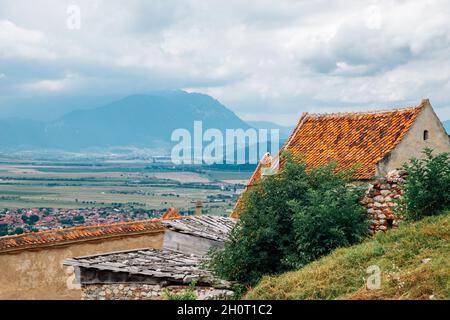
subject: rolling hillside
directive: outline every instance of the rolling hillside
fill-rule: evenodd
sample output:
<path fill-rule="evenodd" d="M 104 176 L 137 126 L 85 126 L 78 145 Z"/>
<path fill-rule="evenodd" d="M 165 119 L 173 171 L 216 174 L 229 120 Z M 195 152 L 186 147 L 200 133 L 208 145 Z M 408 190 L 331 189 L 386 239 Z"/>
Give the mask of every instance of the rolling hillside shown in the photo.
<path fill-rule="evenodd" d="M 246 299 L 450 299 L 450 213 L 439 216 L 426 218 L 416 223 L 404 223 L 399 229 L 391 231 L 385 234 L 381 233 L 362 244 L 346 248 L 338 249 L 331 254 L 308 265 L 297 271 L 286 273 L 279 276 L 266 277 L 252 290 L 246 294 Z M 365 270 L 372 265 L 378 265 L 381 270 L 381 289 L 373 290 L 366 289 L 366 279 L 369 275 Z"/>

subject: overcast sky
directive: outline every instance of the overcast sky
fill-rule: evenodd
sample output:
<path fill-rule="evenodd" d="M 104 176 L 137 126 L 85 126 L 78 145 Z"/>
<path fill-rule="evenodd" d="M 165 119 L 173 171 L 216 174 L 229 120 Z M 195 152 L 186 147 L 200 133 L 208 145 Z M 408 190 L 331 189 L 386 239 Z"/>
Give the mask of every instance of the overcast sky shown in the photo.
<path fill-rule="evenodd" d="M 355 110 L 364 110 L 369 108 L 417 105 L 424 96 L 429 98 L 442 120 L 450 119 L 450 6 L 448 0 L 410 1 L 349 1 L 229 0 L 225 1 L 115 0 L 42 0 L 36 1 L 14 0 L 0 0 L 0 105 L 25 97 L 105 95 L 125 95 L 161 89 L 182 89 L 210 94 L 246 120 L 267 120 L 293 125 L 303 111 L 321 112 Z M 80 29 L 69 29 L 71 14 L 66 11 L 72 5 L 77 5 L 81 11 Z"/>

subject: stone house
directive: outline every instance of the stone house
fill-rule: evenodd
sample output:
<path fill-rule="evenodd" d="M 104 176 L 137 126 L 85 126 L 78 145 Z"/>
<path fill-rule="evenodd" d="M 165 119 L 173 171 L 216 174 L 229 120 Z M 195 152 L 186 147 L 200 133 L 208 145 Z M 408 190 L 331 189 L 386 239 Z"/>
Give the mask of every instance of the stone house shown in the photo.
<path fill-rule="evenodd" d="M 80 299 L 82 289 L 74 269 L 71 265 L 64 266 L 63 262 L 67 259 L 74 257 L 95 255 L 126 250 L 136 250 L 144 247 L 148 250 L 156 249 L 177 250 L 183 254 L 201 257 L 212 247 L 221 247 L 228 233 L 234 225 L 234 219 L 221 217 L 198 216 L 194 217 L 184 217 L 178 214 L 175 208 L 170 208 L 163 219 L 80 227 L 23 234 L 19 235 L 0 237 L 0 299 L 40 299 L 44 300 L 65 299 Z M 132 285 L 138 286 L 137 282 Z"/>
<path fill-rule="evenodd" d="M 158 300 L 164 298 L 164 292 L 168 289 L 171 293 L 183 291 L 194 279 L 196 283 L 194 290 L 199 299 L 217 299 L 233 294 L 230 283 L 216 278 L 201 266 L 207 259 L 206 254 L 211 248 L 221 248 L 235 224 L 235 220 L 227 217 L 211 216 L 200 216 L 177 217 L 174 208 L 168 210 L 171 218 L 160 222 L 166 227 L 162 249 L 147 248 L 120 252 L 109 252 L 94 256 L 69 258 L 64 261 L 64 265 L 75 268 L 75 272 L 78 276 L 75 282 L 81 285 L 82 293 L 82 299 L 92 300 L 117 299 L 147 299 Z"/>
<path fill-rule="evenodd" d="M 223 298 L 233 294 L 230 283 L 216 278 L 208 271 L 200 267 L 205 259 L 200 256 L 164 249 L 160 250 L 146 248 L 144 249 L 120 252 L 115 252 L 91 256 L 66 259 L 64 264 L 76 269 L 82 289 L 82 299 L 87 300 L 161 300 L 165 298 L 164 294 L 167 290 L 172 293 L 178 293 L 185 290 L 189 284 L 196 280 L 194 291 L 199 300 Z"/>
<path fill-rule="evenodd" d="M 161 248 L 164 240 L 164 226 L 158 221 L 141 221 L 137 222 L 81 227 L 24 234 L 4 237 L 0 237 L 0 299 L 12 300 L 19 299 L 27 300 L 34 299 L 46 300 L 67 299 L 79 300 L 81 296 L 80 286 L 75 281 L 74 268 L 63 266 L 63 260 L 75 256 L 90 255 L 113 251 L 135 249 L 145 246 L 151 248 Z"/>
<path fill-rule="evenodd" d="M 316 166 L 323 165 L 332 160 L 336 161 L 339 169 L 346 169 L 358 164 L 359 168 L 353 176 L 355 181 L 373 183 L 366 204 L 371 203 L 374 197 L 380 196 L 380 186 L 393 190 L 398 187 L 397 183 L 392 183 L 388 185 L 377 179 L 385 179 L 390 172 L 390 181 L 400 181 L 405 177 L 400 177 L 401 173 L 394 171 L 401 168 L 403 164 L 413 157 L 420 158 L 424 148 L 428 147 L 434 150 L 434 153 L 450 152 L 450 139 L 443 125 L 435 113 L 428 99 L 423 99 L 418 106 L 378 111 L 320 114 L 304 113 L 292 133 L 275 157 L 266 156 L 257 167 L 248 184 L 243 194 L 259 181 L 266 174 L 272 174 L 282 165 L 283 159 L 279 156 L 285 151 L 289 151 L 295 159 L 301 157 L 309 168 Z M 238 217 L 238 209 L 241 204 L 242 194 L 232 214 L 234 218 Z M 388 208 L 392 201 L 383 201 L 382 208 L 385 212 L 393 212 Z M 390 224 L 384 220 L 382 225 L 386 226 Z M 390 194 L 396 196 L 401 194 Z M 387 189 L 383 193 L 387 194 Z"/>

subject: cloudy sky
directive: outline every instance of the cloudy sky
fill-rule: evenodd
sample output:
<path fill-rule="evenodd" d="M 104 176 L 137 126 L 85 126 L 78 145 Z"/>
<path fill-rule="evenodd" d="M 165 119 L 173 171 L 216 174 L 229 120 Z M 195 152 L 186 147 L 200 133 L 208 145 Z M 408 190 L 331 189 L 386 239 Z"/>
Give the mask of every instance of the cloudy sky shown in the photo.
<path fill-rule="evenodd" d="M 117 0 L 42 0 L 36 1 L 14 0 L 0 0 L 0 108 L 7 108 L 24 99 L 43 101 L 48 97 L 66 98 L 81 97 L 115 97 L 164 89 L 181 89 L 211 94 L 246 120 L 269 120 L 292 125 L 303 111 L 324 112 L 399 106 L 418 104 L 421 98 L 428 96 L 442 120 L 450 119 L 450 7 L 448 0 L 410 1 L 351 1 L 229 0 L 225 1 Z M 79 30 L 73 5 L 81 11 Z"/>

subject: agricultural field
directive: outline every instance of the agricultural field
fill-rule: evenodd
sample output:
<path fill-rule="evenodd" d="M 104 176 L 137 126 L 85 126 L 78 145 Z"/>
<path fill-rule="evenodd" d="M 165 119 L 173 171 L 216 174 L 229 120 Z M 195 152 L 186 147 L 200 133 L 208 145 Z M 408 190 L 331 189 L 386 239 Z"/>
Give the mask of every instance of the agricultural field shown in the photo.
<path fill-rule="evenodd" d="M 79 162 L 13 161 L 9 159 L 0 161 L 0 208 L 36 208 L 40 207 L 57 208 L 78 208 L 129 207 L 161 210 L 172 206 L 177 208 L 181 211 L 192 211 L 199 200 L 203 202 L 205 214 L 227 214 L 232 208 L 246 181 L 251 175 L 252 171 L 214 170 L 204 166 L 192 167 L 176 167 L 172 164 L 162 163 L 151 163 L 147 161 L 134 161 L 95 162 L 91 163 Z"/>

